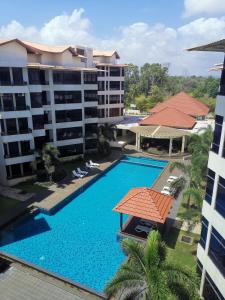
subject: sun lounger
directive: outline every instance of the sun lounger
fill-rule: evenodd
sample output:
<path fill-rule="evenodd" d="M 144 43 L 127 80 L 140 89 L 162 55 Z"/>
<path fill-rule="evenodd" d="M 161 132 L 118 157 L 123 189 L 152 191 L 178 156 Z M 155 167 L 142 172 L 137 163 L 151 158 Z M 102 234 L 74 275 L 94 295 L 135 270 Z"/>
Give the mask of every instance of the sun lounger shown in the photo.
<path fill-rule="evenodd" d="M 170 176 L 168 177 L 175 180 L 179 178 L 176 176 L 171 176 L 173 175 Z"/>
<path fill-rule="evenodd" d="M 161 191 L 162 194 L 170 196 L 172 194 L 168 191 L 164 190 Z"/>
<path fill-rule="evenodd" d="M 89 173 L 86 171 L 84 171 L 79 168 L 77 168 L 77 172 L 80 174 L 87 175 Z"/>
<path fill-rule="evenodd" d="M 171 191 L 171 188 L 169 186 L 165 186 L 164 185 L 163 190 L 167 191 Z"/>
<path fill-rule="evenodd" d="M 100 166 L 100 164 L 96 163 L 95 163 L 91 160 L 89 161 L 90 165 L 95 166 Z"/>
<path fill-rule="evenodd" d="M 74 177 L 83 178 L 85 175 L 77 173 L 74 169 L 72 172 L 72 173 Z"/>
<path fill-rule="evenodd" d="M 142 233 L 143 232 L 147 234 L 151 231 L 151 228 L 146 226 L 138 225 L 135 227 L 135 231 L 138 233 Z"/>
<path fill-rule="evenodd" d="M 177 179 L 169 178 L 168 178 L 167 181 L 169 183 L 173 182 Z"/>
<path fill-rule="evenodd" d="M 86 162 L 85 165 L 87 168 L 92 169 L 98 169 L 98 167 L 96 166 L 90 165 L 90 164 Z"/>

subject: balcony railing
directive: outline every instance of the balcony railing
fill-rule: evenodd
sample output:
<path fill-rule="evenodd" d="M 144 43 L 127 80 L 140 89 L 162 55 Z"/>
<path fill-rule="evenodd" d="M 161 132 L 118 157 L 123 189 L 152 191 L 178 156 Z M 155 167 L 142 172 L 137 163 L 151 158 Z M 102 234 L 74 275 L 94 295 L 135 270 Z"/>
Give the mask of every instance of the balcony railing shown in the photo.
<path fill-rule="evenodd" d="M 20 134 L 25 134 L 32 133 L 32 130 L 29 128 L 26 129 L 15 130 L 11 130 L 3 131 L 1 133 L 1 136 L 15 135 Z"/>
<path fill-rule="evenodd" d="M 27 82 L 25 81 L 18 82 L 20 81 L 17 82 L 15 81 L 16 82 L 6 81 L 0 81 L 0 86 L 23 86 L 27 85 Z"/>
<path fill-rule="evenodd" d="M 19 152 L 10 154 L 9 152 L 9 154 L 5 154 L 4 157 L 5 159 L 10 158 L 25 156 L 32 155 L 34 154 L 34 150 L 28 150 L 30 151 L 22 152 L 21 153 Z"/>

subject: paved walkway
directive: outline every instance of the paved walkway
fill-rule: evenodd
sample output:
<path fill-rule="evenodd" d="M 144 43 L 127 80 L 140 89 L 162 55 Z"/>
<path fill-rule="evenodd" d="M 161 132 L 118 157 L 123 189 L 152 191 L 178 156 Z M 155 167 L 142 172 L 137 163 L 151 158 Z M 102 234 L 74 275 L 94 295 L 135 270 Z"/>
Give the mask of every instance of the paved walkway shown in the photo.
<path fill-rule="evenodd" d="M 20 189 L 12 187 L 4 186 L 0 186 L 0 195 L 9 198 L 16 199 L 22 202 L 29 200 L 35 194 L 31 193 L 22 193 L 24 192 Z"/>
<path fill-rule="evenodd" d="M 13 263 L 10 268 L 4 273 L 0 273 L 0 299 L 3 300 L 98 300 L 102 298 L 87 293 L 76 288 L 72 288 L 68 285 L 64 284 L 60 284 L 54 279 L 50 278 L 50 277 L 31 270 L 16 263 Z"/>

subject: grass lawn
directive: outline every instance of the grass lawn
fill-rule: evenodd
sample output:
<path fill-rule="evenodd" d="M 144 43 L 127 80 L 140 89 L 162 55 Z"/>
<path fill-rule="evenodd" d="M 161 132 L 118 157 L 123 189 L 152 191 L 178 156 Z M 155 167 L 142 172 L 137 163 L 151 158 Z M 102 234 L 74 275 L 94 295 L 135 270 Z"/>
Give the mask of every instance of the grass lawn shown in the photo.
<path fill-rule="evenodd" d="M 181 263 L 181 264 L 191 268 L 195 268 L 196 263 L 196 259 L 197 243 L 199 239 L 198 235 L 183 231 L 180 230 L 175 228 L 171 228 L 165 240 L 167 245 L 168 251 L 168 257 L 173 261 L 175 261 Z M 193 238 L 193 240 L 192 244 L 187 244 L 185 243 L 180 240 L 182 235 L 188 236 Z"/>
<path fill-rule="evenodd" d="M 27 182 L 20 183 L 15 186 L 15 188 L 17 188 L 25 191 L 29 193 L 37 193 L 48 188 L 52 183 L 50 182 L 38 183 L 34 181 L 25 181 Z"/>
<path fill-rule="evenodd" d="M 0 196 L 0 215 L 2 215 L 6 213 L 10 210 L 21 204 L 21 202 L 15 199 L 8 198 L 6 197 Z"/>

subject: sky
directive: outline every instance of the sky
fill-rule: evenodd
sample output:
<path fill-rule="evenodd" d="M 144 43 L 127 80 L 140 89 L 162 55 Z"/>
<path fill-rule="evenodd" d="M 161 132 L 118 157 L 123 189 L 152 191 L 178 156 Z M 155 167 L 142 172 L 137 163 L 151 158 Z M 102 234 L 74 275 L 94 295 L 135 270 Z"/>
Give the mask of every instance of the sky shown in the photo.
<path fill-rule="evenodd" d="M 81 1 L 71 0 L 40 0 L 36 1 L 28 0 L 8 0 L 1 3 L 0 20 L 0 38 L 18 38 L 42 43 L 60 45 L 64 44 L 79 45 L 84 45 L 95 48 L 100 48 L 106 50 L 115 49 L 120 53 L 122 63 L 133 63 L 140 66 L 146 63 L 160 63 L 169 67 L 170 75 L 207 75 L 217 76 L 215 72 L 207 71 L 216 63 L 223 62 L 223 54 L 219 53 L 187 52 L 187 48 L 225 38 L 225 0 L 116 0 L 112 1 L 94 0 L 85 0 Z"/>

